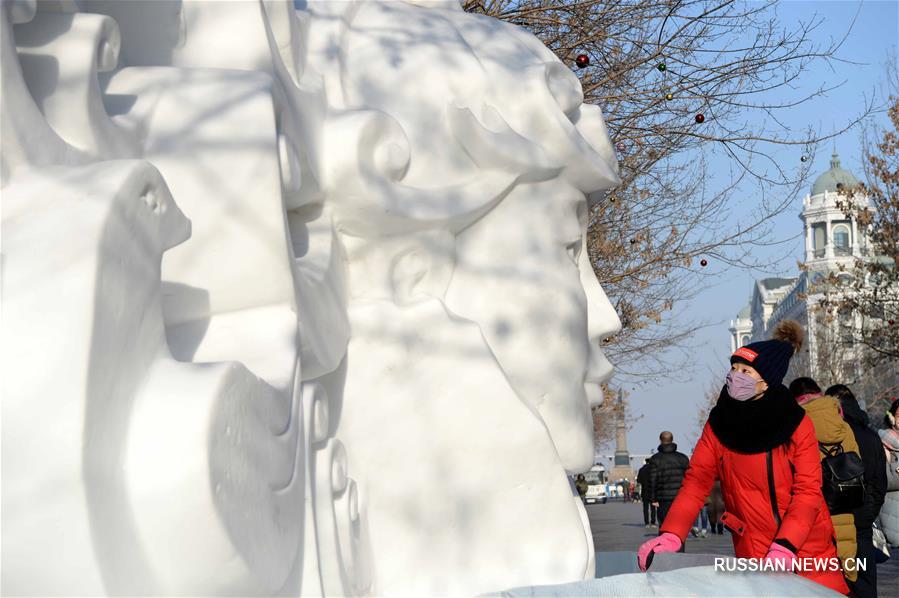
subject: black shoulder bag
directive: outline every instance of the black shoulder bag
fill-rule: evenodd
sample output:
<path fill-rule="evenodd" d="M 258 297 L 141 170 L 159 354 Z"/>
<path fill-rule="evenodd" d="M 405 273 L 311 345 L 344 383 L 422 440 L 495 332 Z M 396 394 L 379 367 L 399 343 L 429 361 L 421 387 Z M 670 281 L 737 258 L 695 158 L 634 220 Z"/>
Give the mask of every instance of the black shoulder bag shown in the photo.
<path fill-rule="evenodd" d="M 822 492 L 831 515 L 849 513 L 862 506 L 865 494 L 864 477 L 864 466 L 858 454 L 854 452 L 845 452 L 841 444 L 827 445 L 819 442 L 819 447 L 824 456 L 821 462 L 823 478 Z"/>

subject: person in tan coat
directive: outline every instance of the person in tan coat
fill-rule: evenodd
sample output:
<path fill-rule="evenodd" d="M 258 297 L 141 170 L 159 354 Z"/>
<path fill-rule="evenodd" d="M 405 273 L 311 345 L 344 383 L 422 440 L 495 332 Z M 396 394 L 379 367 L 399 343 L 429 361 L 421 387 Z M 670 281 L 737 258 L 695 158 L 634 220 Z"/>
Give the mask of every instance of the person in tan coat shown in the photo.
<path fill-rule="evenodd" d="M 836 398 L 824 395 L 819 386 L 810 378 L 802 377 L 794 380 L 788 388 L 813 422 L 818 442 L 826 446 L 841 445 L 843 452 L 860 452 L 853 432 L 848 423 L 841 416 L 839 402 Z M 836 536 L 838 557 L 843 564 L 843 572 L 846 579 L 853 582 L 857 579 L 857 571 L 853 565 L 846 566 L 847 559 L 854 559 L 857 552 L 856 530 L 853 513 L 846 513 L 831 516 Z M 826 456 L 821 452 L 822 459 Z"/>

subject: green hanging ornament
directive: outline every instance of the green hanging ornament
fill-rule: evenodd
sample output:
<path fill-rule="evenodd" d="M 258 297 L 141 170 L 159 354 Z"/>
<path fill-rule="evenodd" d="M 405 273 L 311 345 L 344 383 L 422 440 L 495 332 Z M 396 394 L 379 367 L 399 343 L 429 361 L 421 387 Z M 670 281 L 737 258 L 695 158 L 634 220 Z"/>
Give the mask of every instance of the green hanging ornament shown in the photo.
<path fill-rule="evenodd" d="M 666 64 L 663 62 L 662 62 L 657 65 L 657 67 L 658 71 L 663 72 L 665 72 L 667 67 L 666 68 Z"/>

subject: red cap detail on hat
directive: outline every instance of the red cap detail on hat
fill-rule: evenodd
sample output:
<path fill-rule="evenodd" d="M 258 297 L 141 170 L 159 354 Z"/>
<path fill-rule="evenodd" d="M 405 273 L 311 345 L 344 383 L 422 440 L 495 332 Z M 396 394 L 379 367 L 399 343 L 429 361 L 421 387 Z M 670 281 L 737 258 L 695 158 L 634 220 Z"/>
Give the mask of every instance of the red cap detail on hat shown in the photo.
<path fill-rule="evenodd" d="M 733 355 L 744 359 L 751 363 L 758 357 L 758 353 L 746 347 L 742 347 L 735 351 Z"/>

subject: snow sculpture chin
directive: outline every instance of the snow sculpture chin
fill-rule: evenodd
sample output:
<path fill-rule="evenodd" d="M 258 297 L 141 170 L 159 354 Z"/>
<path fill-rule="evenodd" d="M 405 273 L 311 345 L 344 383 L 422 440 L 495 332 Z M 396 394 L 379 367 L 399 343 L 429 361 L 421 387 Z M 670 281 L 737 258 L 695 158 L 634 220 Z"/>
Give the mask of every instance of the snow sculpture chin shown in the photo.
<path fill-rule="evenodd" d="M 577 78 L 531 35 L 495 21 L 469 15 L 447 2 L 312 2 L 297 12 L 288 1 L 4 2 L 2 7 L 3 345 L 3 594 L 465 594 L 592 577 L 592 536 L 564 473 L 589 468 L 593 451 L 589 405 L 610 369 L 598 341 L 618 328 L 617 318 L 592 273 L 583 248 L 587 197 L 617 181 L 613 156 L 598 109 L 584 105 Z"/>

